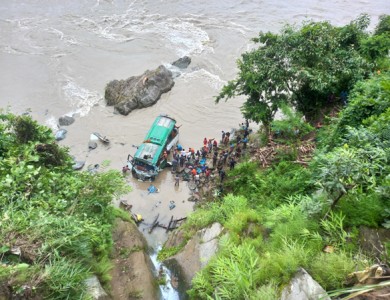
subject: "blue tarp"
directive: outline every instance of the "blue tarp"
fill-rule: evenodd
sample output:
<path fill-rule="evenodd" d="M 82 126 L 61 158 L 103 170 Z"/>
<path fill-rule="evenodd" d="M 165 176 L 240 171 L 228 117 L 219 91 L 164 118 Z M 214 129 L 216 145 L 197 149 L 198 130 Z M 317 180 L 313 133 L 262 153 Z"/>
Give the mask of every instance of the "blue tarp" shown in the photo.
<path fill-rule="evenodd" d="M 154 185 L 150 185 L 148 188 L 148 192 L 151 193 L 157 193 L 158 191 L 158 190 Z"/>

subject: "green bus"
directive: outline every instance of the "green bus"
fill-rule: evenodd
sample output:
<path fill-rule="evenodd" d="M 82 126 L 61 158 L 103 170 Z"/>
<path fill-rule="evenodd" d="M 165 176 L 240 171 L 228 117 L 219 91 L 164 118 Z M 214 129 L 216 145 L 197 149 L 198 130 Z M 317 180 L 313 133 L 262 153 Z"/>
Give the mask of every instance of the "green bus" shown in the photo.
<path fill-rule="evenodd" d="M 166 115 L 160 115 L 155 120 L 148 132 L 142 144 L 138 148 L 134 156 L 128 155 L 128 167 L 132 172 L 134 176 L 142 180 L 154 180 L 158 174 L 167 164 L 167 155 L 170 151 L 170 150 L 176 146 L 179 140 L 179 134 L 178 127 L 176 127 L 176 120 Z"/>

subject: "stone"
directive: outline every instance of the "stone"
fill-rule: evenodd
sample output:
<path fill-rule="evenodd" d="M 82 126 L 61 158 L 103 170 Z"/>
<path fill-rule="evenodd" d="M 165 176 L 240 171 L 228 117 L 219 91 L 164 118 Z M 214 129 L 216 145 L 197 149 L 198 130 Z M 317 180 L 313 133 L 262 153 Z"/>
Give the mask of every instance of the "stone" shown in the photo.
<path fill-rule="evenodd" d="M 302 268 L 300 268 L 287 286 L 283 289 L 280 300 L 316 300 L 320 299 L 325 300 L 331 300 L 331 299 L 323 288 Z"/>
<path fill-rule="evenodd" d="M 89 141 L 88 146 L 88 148 L 92 150 L 97 148 L 97 143 L 94 141 Z"/>
<path fill-rule="evenodd" d="M 174 84 L 172 73 L 165 67 L 162 65 L 156 69 L 151 71 L 149 70 L 145 71 L 143 75 L 131 77 L 125 80 L 114 80 L 108 83 L 105 90 L 105 98 L 108 106 L 114 106 L 116 111 L 123 115 L 128 115 L 133 110 L 137 108 L 142 108 L 150 106 L 156 103 L 160 98 L 162 94 L 170 91 Z"/>
<path fill-rule="evenodd" d="M 179 279 L 179 290 L 184 291 L 189 288 L 191 282 L 194 276 L 205 267 L 218 250 L 218 246 L 219 236 L 223 230 L 222 224 L 214 223 L 211 227 L 203 229 L 197 232 L 181 251 L 172 257 L 163 262 L 171 270 L 173 269 L 176 275 Z M 171 245 L 175 245 L 168 238 L 168 242 Z M 176 238 L 179 242 L 181 239 Z"/>
<path fill-rule="evenodd" d="M 156 279 L 153 273 L 154 268 L 149 255 L 145 252 L 147 248 L 147 244 L 145 239 L 139 231 L 135 224 L 118 219 L 117 218 L 114 225 L 113 236 L 114 246 L 112 262 L 114 266 L 110 273 L 111 277 L 111 293 L 112 299 L 120 300 L 135 299 L 156 300 L 161 298 L 159 288 L 156 284 Z"/>
<path fill-rule="evenodd" d="M 180 69 L 184 69 L 188 67 L 191 62 L 191 58 L 187 56 L 183 56 L 185 57 L 180 58 L 172 63 L 172 65 Z"/>
<path fill-rule="evenodd" d="M 97 277 L 95 276 L 93 276 L 85 280 L 85 282 L 87 289 L 87 294 L 94 300 L 109 300 L 110 298 L 103 288 L 102 287 Z"/>
<path fill-rule="evenodd" d="M 58 130 L 55 134 L 55 137 L 56 141 L 60 141 L 66 138 L 66 136 L 67 130 L 63 129 Z"/>
<path fill-rule="evenodd" d="M 68 126 L 74 123 L 75 121 L 75 119 L 73 117 L 65 115 L 65 116 L 60 117 L 59 120 L 59 125 L 62 126 Z"/>
<path fill-rule="evenodd" d="M 85 164 L 85 161 L 74 161 L 74 163 L 72 167 L 74 170 L 78 170 L 82 169 Z"/>
<path fill-rule="evenodd" d="M 202 235 L 202 239 L 204 243 L 206 243 L 212 240 L 217 238 L 222 231 L 223 229 L 222 225 L 219 223 L 213 223 L 211 227 L 203 229 Z"/>

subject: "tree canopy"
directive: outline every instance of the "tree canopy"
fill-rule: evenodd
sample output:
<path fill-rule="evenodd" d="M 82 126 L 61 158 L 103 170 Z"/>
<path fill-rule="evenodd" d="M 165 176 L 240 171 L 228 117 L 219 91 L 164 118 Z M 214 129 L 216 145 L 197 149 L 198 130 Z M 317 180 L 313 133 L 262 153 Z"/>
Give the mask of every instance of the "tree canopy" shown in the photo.
<path fill-rule="evenodd" d="M 362 15 L 343 27 L 332 26 L 328 21 L 320 22 L 308 21 L 299 28 L 287 24 L 278 35 L 270 32 L 264 33 L 260 32 L 259 37 L 252 40 L 260 45 L 254 50 L 244 53 L 237 63 L 239 70 L 237 77 L 224 86 L 216 99 L 217 104 L 222 99 L 226 100 L 244 94 L 247 98 L 242 107 L 242 112 L 245 118 L 269 126 L 276 113 L 283 103 L 288 103 L 304 114 L 309 120 L 321 108 L 336 100 L 337 96 L 350 90 L 356 82 L 367 77 L 373 71 L 374 63 L 370 58 L 377 58 L 387 55 L 383 45 L 387 41 L 388 27 L 388 18 L 383 16 L 375 34 L 382 37 L 377 50 L 369 54 L 370 45 L 377 41 L 367 42 L 370 35 L 365 31 L 370 21 L 368 15 Z M 366 41 L 365 47 L 366 55 L 362 54 L 362 41 Z"/>

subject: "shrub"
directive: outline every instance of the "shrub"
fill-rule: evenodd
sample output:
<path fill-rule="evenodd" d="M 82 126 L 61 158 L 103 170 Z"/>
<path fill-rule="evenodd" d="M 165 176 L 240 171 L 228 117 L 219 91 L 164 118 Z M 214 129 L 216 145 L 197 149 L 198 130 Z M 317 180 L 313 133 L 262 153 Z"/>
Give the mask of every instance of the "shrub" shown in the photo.
<path fill-rule="evenodd" d="M 229 241 L 226 245 L 221 245 L 224 249 L 220 255 L 209 263 L 209 267 L 204 271 L 209 274 L 198 275 L 193 282 L 193 287 L 189 293 L 192 299 L 205 299 L 212 296 L 218 299 L 244 299 L 256 289 L 256 279 L 260 269 L 258 254 L 252 246 L 248 244 L 243 244 L 239 246 L 232 245 Z M 208 280 L 215 289 L 210 289 L 210 284 L 206 282 Z"/>
<path fill-rule="evenodd" d="M 315 280 L 326 290 L 331 290 L 341 288 L 348 274 L 352 273 L 355 269 L 356 263 L 350 255 L 344 252 L 340 252 L 338 253 L 321 253 L 314 257 L 312 260 L 308 271 Z"/>
<path fill-rule="evenodd" d="M 314 130 L 314 128 L 308 123 L 304 121 L 303 114 L 294 110 L 286 104 L 282 104 L 281 107 L 281 111 L 283 115 L 283 119 L 272 121 L 271 125 L 271 129 L 274 137 L 280 142 L 284 142 L 289 140 L 291 141 L 298 140 L 305 135 Z"/>
<path fill-rule="evenodd" d="M 258 299 L 265 300 L 273 300 L 278 299 L 278 288 L 276 284 L 272 282 L 264 285 L 261 285 L 253 294 L 249 295 L 249 300 L 260 300 Z"/>
<path fill-rule="evenodd" d="M 341 212 L 346 216 L 344 222 L 345 226 L 353 227 L 358 227 L 362 225 L 370 227 L 378 227 L 383 220 L 382 212 L 384 211 L 386 207 L 382 200 L 374 192 L 369 194 L 349 195 L 348 194 L 345 198 L 341 199 L 338 205 L 337 210 Z"/>

